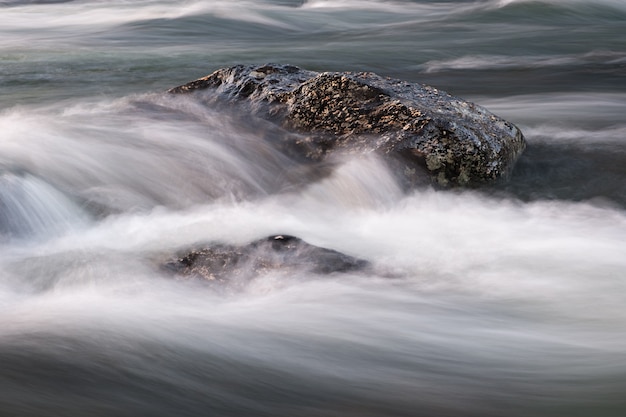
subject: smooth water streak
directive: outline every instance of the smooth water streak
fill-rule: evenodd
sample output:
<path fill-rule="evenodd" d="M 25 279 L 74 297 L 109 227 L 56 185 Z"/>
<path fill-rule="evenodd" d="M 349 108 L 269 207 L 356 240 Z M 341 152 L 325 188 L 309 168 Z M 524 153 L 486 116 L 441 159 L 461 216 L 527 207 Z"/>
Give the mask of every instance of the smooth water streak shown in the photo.
<path fill-rule="evenodd" d="M 320 1 L 41 1 L 0 3 L 0 53 L 0 363 L 0 414 L 25 417 L 50 415 L 255 416 L 540 416 L 623 417 L 626 380 L 625 291 L 626 177 L 623 2 L 614 1 Z M 469 190 L 442 190 L 423 185 L 409 190 L 397 181 L 393 167 L 374 155 L 344 154 L 322 164 L 305 164 L 274 146 L 290 134 L 270 123 L 219 106 L 202 96 L 172 96 L 163 92 L 221 67 L 251 62 L 282 62 L 320 71 L 370 71 L 431 85 L 479 104 L 521 127 L 529 144 L 507 182 Z M 265 272 L 247 280 L 234 278 L 220 286 L 174 274 L 163 264 L 214 242 L 242 245 L 275 234 L 295 235 L 309 243 L 368 261 L 369 267 L 357 273 L 321 275 L 297 268 Z"/>

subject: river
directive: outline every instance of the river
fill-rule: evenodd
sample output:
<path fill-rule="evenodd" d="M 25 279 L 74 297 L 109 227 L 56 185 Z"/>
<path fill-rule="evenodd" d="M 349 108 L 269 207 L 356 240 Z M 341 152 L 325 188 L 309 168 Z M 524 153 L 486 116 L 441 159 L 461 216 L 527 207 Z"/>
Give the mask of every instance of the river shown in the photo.
<path fill-rule="evenodd" d="M 0 0 L 0 416 L 337 416 L 374 417 L 566 416 L 623 417 L 626 412 L 626 4 L 620 0 L 336 0 L 42 1 Z M 314 175 L 260 139 L 259 126 L 196 101 L 192 95 L 170 96 L 164 91 L 229 65 L 280 62 L 318 71 L 367 71 L 433 86 L 483 106 L 520 127 L 529 144 L 507 182 L 468 190 L 443 190 L 423 185 L 406 192 L 386 165 L 374 156 L 344 158 L 325 176 Z M 233 290 L 217 291 L 201 282 L 175 279 L 159 265 L 191 247 L 213 242 L 241 244 L 282 232 L 370 262 L 368 271 L 319 275 L 304 271 L 270 271 Z"/>

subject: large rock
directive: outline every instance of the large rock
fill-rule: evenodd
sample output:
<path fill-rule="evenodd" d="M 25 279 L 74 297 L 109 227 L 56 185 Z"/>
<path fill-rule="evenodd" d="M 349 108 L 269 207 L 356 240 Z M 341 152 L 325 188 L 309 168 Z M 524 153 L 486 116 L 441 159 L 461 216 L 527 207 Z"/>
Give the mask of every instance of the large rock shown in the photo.
<path fill-rule="evenodd" d="M 236 103 L 258 116 L 271 119 L 285 128 L 309 136 L 295 136 L 294 143 L 285 145 L 297 148 L 309 159 L 321 160 L 334 151 L 359 152 L 375 151 L 403 162 L 403 169 L 409 174 L 417 168 L 424 168 L 440 185 L 469 185 L 489 182 L 507 175 L 525 147 L 524 137 L 518 128 L 477 105 L 467 102 L 431 87 L 383 77 L 370 73 L 334 72 L 320 73 L 304 70 L 294 66 L 269 64 L 262 66 L 237 66 L 218 70 L 207 76 L 170 90 L 169 93 L 187 93 L 205 90 L 214 99 Z"/>
<path fill-rule="evenodd" d="M 182 256 L 165 264 L 165 269 L 174 273 L 179 277 L 185 279 L 199 279 L 215 283 L 231 284 L 235 282 L 244 282 L 257 276 L 273 271 L 304 271 L 319 274 L 328 274 L 338 272 L 349 272 L 361 270 L 368 266 L 368 262 L 341 253 L 333 250 L 312 245 L 296 237 L 287 235 L 275 235 L 240 246 L 218 243 L 212 244 L 201 249 L 189 251 Z"/>

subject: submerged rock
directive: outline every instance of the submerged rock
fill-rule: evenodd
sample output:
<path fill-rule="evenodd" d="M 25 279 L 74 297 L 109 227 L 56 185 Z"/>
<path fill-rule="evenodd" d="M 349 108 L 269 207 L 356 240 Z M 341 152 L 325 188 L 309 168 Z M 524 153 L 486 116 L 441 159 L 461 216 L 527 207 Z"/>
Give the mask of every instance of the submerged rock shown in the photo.
<path fill-rule="evenodd" d="M 189 93 L 201 90 L 209 91 L 212 97 L 245 106 L 257 116 L 271 119 L 286 129 L 307 135 L 292 138 L 298 143 L 285 143 L 290 150 L 299 149 L 303 157 L 313 160 L 321 160 L 334 151 L 359 152 L 377 152 L 403 162 L 403 168 L 409 176 L 417 168 L 424 168 L 439 185 L 469 185 L 489 182 L 506 176 L 525 147 L 524 137 L 518 128 L 477 105 L 470 103 L 428 86 L 382 77 L 372 73 L 334 72 L 318 73 L 293 66 L 268 64 L 263 66 L 237 66 L 218 70 L 205 77 L 171 89 L 169 93 Z"/>
<path fill-rule="evenodd" d="M 296 237 L 285 235 L 275 235 L 241 246 L 222 244 L 215 244 L 205 248 L 191 251 L 183 256 L 164 265 L 166 269 L 173 272 L 182 278 L 193 278 L 216 282 L 231 282 L 238 279 L 249 279 L 265 273 L 277 270 L 285 270 L 304 271 L 319 274 L 328 274 L 338 272 L 348 272 L 361 270 L 368 266 L 368 262 L 360 259 L 355 258 L 330 249 L 314 246 Z"/>

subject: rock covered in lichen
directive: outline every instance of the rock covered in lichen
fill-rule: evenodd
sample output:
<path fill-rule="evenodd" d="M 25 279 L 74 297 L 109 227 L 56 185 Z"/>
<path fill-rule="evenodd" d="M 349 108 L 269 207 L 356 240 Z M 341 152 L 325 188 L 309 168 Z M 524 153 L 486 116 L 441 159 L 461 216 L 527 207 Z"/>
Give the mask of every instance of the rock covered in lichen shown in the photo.
<path fill-rule="evenodd" d="M 219 70 L 208 76 L 170 90 L 171 94 L 208 90 L 216 98 L 244 104 L 256 115 L 271 119 L 290 130 L 308 134 L 305 138 L 307 158 L 322 159 L 334 151 L 355 152 L 375 152 L 408 162 L 407 169 L 424 167 L 439 185 L 470 185 L 493 181 L 507 175 L 525 147 L 524 137 L 518 128 L 477 105 L 470 103 L 428 86 L 382 77 L 372 73 L 332 72 L 320 73 L 304 70 L 294 66 L 269 64 L 262 66 L 237 66 Z"/>

